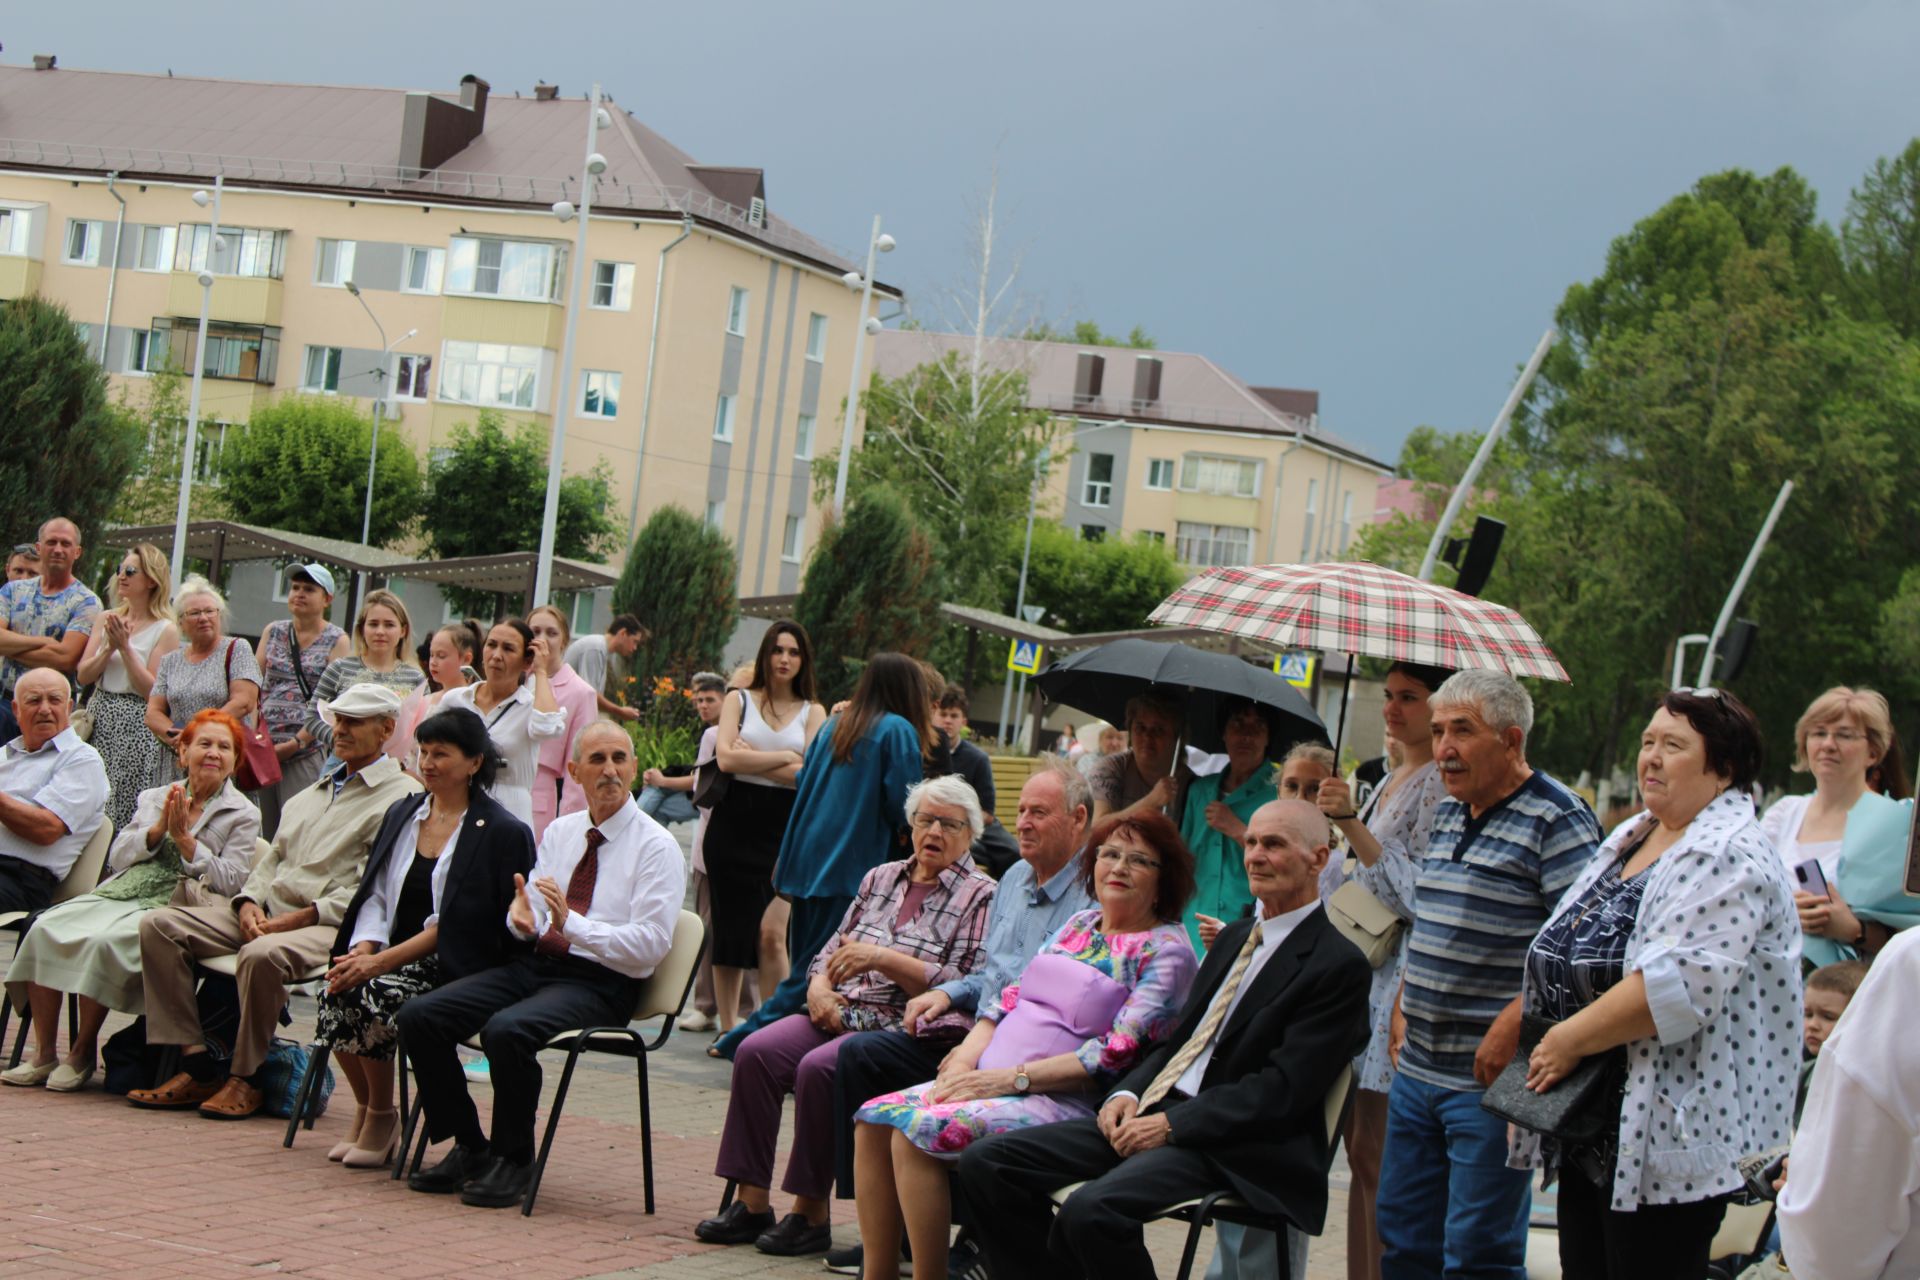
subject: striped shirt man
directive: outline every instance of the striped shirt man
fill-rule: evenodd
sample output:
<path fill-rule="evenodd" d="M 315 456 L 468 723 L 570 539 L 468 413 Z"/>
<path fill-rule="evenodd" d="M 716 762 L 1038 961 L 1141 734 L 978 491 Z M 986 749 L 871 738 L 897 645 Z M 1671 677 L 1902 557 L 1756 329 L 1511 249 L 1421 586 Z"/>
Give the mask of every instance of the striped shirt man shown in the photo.
<path fill-rule="evenodd" d="M 1398 1069 L 1416 1081 L 1438 1088 L 1469 1091 L 1481 1088 L 1473 1073 L 1475 1052 L 1497 1017 L 1520 993 L 1525 956 L 1531 941 L 1602 839 L 1598 824 L 1585 802 L 1547 774 L 1535 770 L 1519 788 L 1474 819 L 1466 804 L 1449 796 L 1437 809 L 1426 857 L 1420 867 L 1401 1005 L 1408 1030 Z"/>

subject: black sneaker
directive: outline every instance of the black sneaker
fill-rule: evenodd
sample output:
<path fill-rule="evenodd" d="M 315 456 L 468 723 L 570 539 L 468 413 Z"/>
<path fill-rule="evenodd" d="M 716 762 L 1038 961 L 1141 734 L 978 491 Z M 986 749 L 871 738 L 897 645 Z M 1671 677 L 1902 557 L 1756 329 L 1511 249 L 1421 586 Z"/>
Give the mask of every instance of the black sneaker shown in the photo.
<path fill-rule="evenodd" d="M 951 1280 L 990 1280 L 983 1254 L 977 1246 L 969 1240 L 961 1239 L 948 1251 L 948 1274 Z"/>
<path fill-rule="evenodd" d="M 694 1230 L 695 1238 L 707 1243 L 734 1245 L 751 1243 L 775 1225 L 775 1216 L 770 1210 L 757 1213 L 748 1210 L 743 1202 L 735 1199 L 721 1213 L 698 1223 Z"/>
<path fill-rule="evenodd" d="M 414 1173 L 407 1179 L 410 1190 L 439 1194 L 449 1194 L 462 1191 L 467 1183 L 485 1174 L 493 1160 L 484 1147 L 472 1147 L 456 1144 L 449 1153 L 433 1166 Z"/>
<path fill-rule="evenodd" d="M 831 1273 L 847 1275 L 861 1275 L 864 1258 L 863 1244 L 857 1241 L 850 1245 L 829 1250 L 825 1258 L 824 1269 Z M 910 1250 L 903 1241 L 900 1274 L 907 1277 L 914 1273 Z"/>
<path fill-rule="evenodd" d="M 832 1247 L 830 1222 L 811 1226 L 803 1214 L 789 1213 L 771 1228 L 760 1234 L 754 1241 L 756 1249 L 771 1256 L 794 1257 L 826 1252 Z"/>

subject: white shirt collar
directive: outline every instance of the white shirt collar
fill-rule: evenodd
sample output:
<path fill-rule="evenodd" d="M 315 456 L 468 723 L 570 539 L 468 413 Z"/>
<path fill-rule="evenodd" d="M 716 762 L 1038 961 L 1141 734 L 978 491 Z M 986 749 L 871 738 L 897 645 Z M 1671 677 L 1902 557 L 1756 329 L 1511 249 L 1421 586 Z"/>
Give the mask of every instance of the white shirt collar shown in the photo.
<path fill-rule="evenodd" d="M 1307 916 L 1321 904 L 1316 899 L 1302 906 L 1270 919 L 1266 917 L 1264 904 L 1256 903 L 1256 918 L 1263 933 L 1263 947 L 1272 947 L 1284 940 Z"/>

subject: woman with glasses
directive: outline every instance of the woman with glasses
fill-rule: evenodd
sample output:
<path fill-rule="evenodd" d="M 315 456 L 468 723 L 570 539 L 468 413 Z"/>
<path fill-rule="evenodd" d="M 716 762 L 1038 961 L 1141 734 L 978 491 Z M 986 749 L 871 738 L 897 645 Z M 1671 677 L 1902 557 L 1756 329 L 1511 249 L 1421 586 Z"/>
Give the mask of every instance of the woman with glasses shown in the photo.
<path fill-rule="evenodd" d="M 905 808 L 914 846 L 910 858 L 882 863 L 866 873 L 838 928 L 809 964 L 805 1011 L 781 1018 L 744 1039 L 737 1054 L 716 1176 L 736 1182 L 739 1197 L 718 1215 L 697 1225 L 695 1238 L 715 1244 L 753 1243 L 761 1252 L 786 1257 L 826 1251 L 830 1245 L 829 1201 L 835 1170 L 833 1080 L 840 1035 L 898 1027 L 909 998 L 974 971 L 984 961 L 984 940 L 995 883 L 973 865 L 968 850 L 985 825 L 973 787 L 954 775 L 917 783 L 906 792 Z M 791 1091 L 795 1100 L 795 1135 L 782 1188 L 794 1197 L 792 1210 L 776 1223 L 770 1204 L 772 1170 L 784 1096 Z"/>
<path fill-rule="evenodd" d="M 855 1188 L 868 1280 L 896 1276 L 903 1223 L 919 1279 L 944 1280 L 951 1207 L 948 1177 L 952 1162 L 976 1139 L 995 1133 L 1089 1116 L 1108 1088 L 1176 1024 L 1199 964 L 1181 920 L 1194 883 L 1194 860 L 1169 818 L 1152 811 L 1097 823 L 1080 858 L 1080 880 L 1099 906 L 1073 915 L 1040 949 L 1018 980 L 981 1006 L 979 1021 L 928 1083 L 870 1100 L 855 1115 Z"/>
<path fill-rule="evenodd" d="M 240 640 L 225 637 L 226 601 L 204 577 L 186 577 L 176 604 L 179 611 L 179 632 L 184 643 L 159 661 L 149 693 L 145 715 L 146 725 L 165 750 L 156 770 L 156 785 L 182 779 L 179 749 L 183 727 L 202 710 L 215 707 L 243 724 L 255 713 L 262 679 L 253 650 Z"/>
<path fill-rule="evenodd" d="M 140 793 L 152 784 L 161 752 L 145 724 L 146 705 L 159 663 L 181 643 L 167 601 L 171 584 L 167 557 L 155 545 L 142 543 L 124 555 L 112 585 L 116 605 L 102 615 L 90 635 L 75 675 L 80 684 L 96 686 L 88 705 L 94 727 L 90 742 L 102 758 L 111 788 L 106 814 L 117 833 L 127 828 Z"/>

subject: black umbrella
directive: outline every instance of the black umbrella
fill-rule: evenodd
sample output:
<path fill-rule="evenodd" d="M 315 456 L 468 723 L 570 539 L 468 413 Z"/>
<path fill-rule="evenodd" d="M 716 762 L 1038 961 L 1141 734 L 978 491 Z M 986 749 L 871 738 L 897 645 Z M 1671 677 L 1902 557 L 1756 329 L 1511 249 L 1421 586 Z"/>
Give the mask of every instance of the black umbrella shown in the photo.
<path fill-rule="evenodd" d="M 1050 702 L 1066 705 L 1124 727 L 1126 702 L 1145 692 L 1168 694 L 1185 707 L 1185 741 L 1208 752 L 1222 750 L 1221 711 L 1225 705 L 1245 699 L 1259 706 L 1269 721 L 1269 754 L 1277 761 L 1294 744 L 1304 740 L 1328 741 L 1325 725 L 1301 693 L 1279 675 L 1231 655 L 1141 639 L 1124 639 L 1074 653 L 1053 663 L 1036 677 L 1036 685 Z"/>

